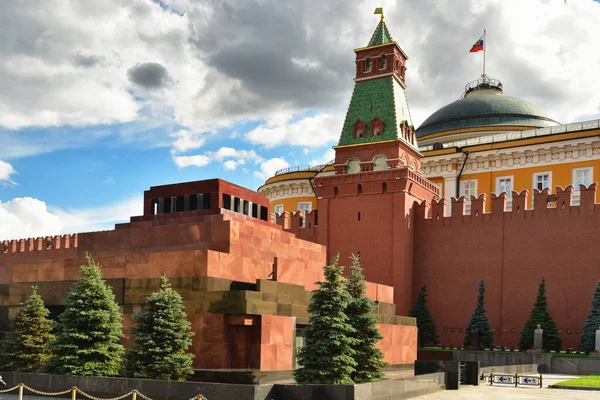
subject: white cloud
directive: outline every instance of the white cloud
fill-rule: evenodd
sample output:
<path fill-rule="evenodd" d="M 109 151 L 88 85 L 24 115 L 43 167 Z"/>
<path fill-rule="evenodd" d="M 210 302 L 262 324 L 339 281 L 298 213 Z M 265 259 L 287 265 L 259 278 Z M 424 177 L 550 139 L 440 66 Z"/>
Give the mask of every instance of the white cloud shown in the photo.
<path fill-rule="evenodd" d="M 205 142 L 204 134 L 200 133 L 196 133 L 183 129 L 178 131 L 171 134 L 170 136 L 176 139 L 172 146 L 172 153 L 184 152 L 197 149 L 203 146 Z"/>
<path fill-rule="evenodd" d="M 0 240 L 7 240 L 59 234 L 62 230 L 64 226 L 64 222 L 56 215 L 48 211 L 45 203 L 39 200 L 28 197 L 23 198 L 16 198 L 5 203 L 0 202 Z"/>
<path fill-rule="evenodd" d="M 266 180 L 274 175 L 278 170 L 289 167 L 289 164 L 282 158 L 273 158 L 268 160 L 261 163 L 260 167 L 260 171 L 255 171 L 254 173 L 255 177 L 259 178 L 263 180 Z"/>
<path fill-rule="evenodd" d="M 143 196 L 136 196 L 136 197 L 111 204 L 105 207 L 65 210 L 54 208 L 49 209 L 64 223 L 61 233 L 71 233 L 113 229 L 115 223 L 123 222 L 127 222 L 131 216 L 136 216 L 143 215 Z"/>
<path fill-rule="evenodd" d="M 334 149 L 330 149 L 320 158 L 314 159 L 310 161 L 310 165 L 312 166 L 317 165 L 321 165 L 326 164 L 331 161 L 335 159 L 335 151 Z"/>
<path fill-rule="evenodd" d="M 173 157 L 174 162 L 181 168 L 192 166 L 203 167 L 216 160 L 220 162 L 228 158 L 232 158 L 235 163 L 230 162 L 223 166 L 227 169 L 235 169 L 236 165 L 243 164 L 247 161 L 251 161 L 258 164 L 264 160 L 253 150 L 239 150 L 229 147 L 221 147 L 215 152 L 207 152 L 201 155 L 183 156 L 177 156 Z"/>
<path fill-rule="evenodd" d="M 77 233 L 113 229 L 115 223 L 128 221 L 130 216 L 143 215 L 143 197 L 138 197 L 116 203 L 106 207 L 64 210 L 47 206 L 45 202 L 30 197 L 16 198 L 5 203 L 0 202 L 0 241 L 33 237 L 48 236 L 67 233 Z"/>
<path fill-rule="evenodd" d="M 0 48 L 0 127 L 12 128 L 107 124 L 131 122 L 186 128 L 170 137 L 166 127 L 160 138 L 178 154 L 203 147 L 205 137 L 199 133 L 234 125 L 234 132 L 222 137 L 231 140 L 241 136 L 253 143 L 269 147 L 290 145 L 313 149 L 334 143 L 339 137 L 354 78 L 353 48 L 366 45 L 378 21 L 367 1 L 351 0 L 334 5 L 318 0 L 285 1 L 265 0 L 239 0 L 234 8 L 219 0 L 194 1 L 106 0 L 99 2 L 62 2 L 5 0 L 0 18 L 0 37 L 7 38 Z M 487 73 L 504 82 L 505 93 L 535 103 L 560 122 L 600 117 L 600 82 L 596 76 L 600 53 L 594 50 L 600 33 L 600 4 L 591 0 L 570 1 L 474 0 L 397 0 L 386 3 L 386 20 L 394 38 L 408 54 L 407 93 L 413 119 L 417 126 L 434 111 L 458 98 L 465 84 L 481 75 L 481 53 L 470 54 L 468 50 L 486 25 L 488 29 Z M 35 154 L 53 149 L 89 145 L 90 132 L 77 132 L 81 138 L 70 136 L 6 141 L 0 149 L 0 159 Z M 237 122 L 266 121 L 246 135 Z M 305 115 L 308 110 L 317 114 L 296 120 L 290 116 Z M 126 125 L 121 134 L 133 129 Z"/>
<path fill-rule="evenodd" d="M 16 172 L 12 166 L 12 165 L 8 163 L 1 160 L 0 161 L 0 185 L 1 183 L 8 184 L 14 184 L 10 177 L 11 175 L 16 173 Z"/>
<path fill-rule="evenodd" d="M 344 117 L 340 114 L 332 115 L 324 113 L 306 117 L 290 123 L 291 117 L 277 121 L 269 121 L 265 124 L 259 126 L 245 135 L 248 141 L 255 144 L 261 144 L 268 148 L 285 145 L 300 146 L 311 148 L 324 146 L 338 140 L 340 136 Z"/>
<path fill-rule="evenodd" d="M 207 165 L 211 162 L 210 158 L 204 155 L 195 155 L 193 156 L 175 156 L 173 159 L 176 164 L 179 168 L 183 168 L 193 166 L 199 167 L 203 167 Z"/>
<path fill-rule="evenodd" d="M 106 184 L 111 184 L 115 182 L 115 180 L 111 177 L 109 177 L 102 182 Z"/>
<path fill-rule="evenodd" d="M 224 161 L 223 165 L 226 170 L 235 170 L 239 164 L 243 164 L 244 163 L 242 159 L 241 162 L 237 162 L 233 160 L 229 160 L 225 162 Z"/>
<path fill-rule="evenodd" d="M 237 150 L 233 148 L 227 147 L 221 147 L 218 151 L 213 154 L 213 156 L 217 161 L 221 161 L 225 158 L 236 158 L 240 160 L 248 160 L 258 163 L 264 160 L 253 150 Z"/>

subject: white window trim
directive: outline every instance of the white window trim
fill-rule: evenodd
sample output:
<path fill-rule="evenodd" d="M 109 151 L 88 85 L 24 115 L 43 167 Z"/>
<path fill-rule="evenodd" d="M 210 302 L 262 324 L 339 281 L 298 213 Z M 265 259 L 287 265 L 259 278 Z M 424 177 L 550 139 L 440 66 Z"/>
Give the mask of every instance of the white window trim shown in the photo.
<path fill-rule="evenodd" d="M 509 179 L 511 180 L 511 191 L 506 194 L 510 197 L 512 196 L 511 192 L 516 189 L 514 189 L 514 184 L 515 184 L 513 175 L 508 175 L 506 176 L 499 176 L 495 178 L 495 193 L 499 195 L 500 194 L 502 193 L 499 188 L 500 184 L 500 180 L 504 180 Z"/>
<path fill-rule="evenodd" d="M 536 172 L 532 174 L 532 189 L 537 188 L 537 177 L 545 175 L 548 175 L 548 189 L 549 187 L 551 191 L 552 189 L 552 171 L 544 171 L 542 172 Z"/>
<path fill-rule="evenodd" d="M 473 184 L 474 188 L 474 195 L 477 196 L 478 194 L 478 179 L 465 179 L 460 181 L 460 189 L 459 193 L 467 198 L 467 201 L 470 201 L 470 193 L 468 196 L 464 194 L 461 194 L 465 192 L 465 183 L 469 182 L 469 183 Z"/>
<path fill-rule="evenodd" d="M 585 171 L 585 170 L 589 171 L 590 176 L 590 180 L 589 184 L 593 183 L 593 169 L 592 165 L 587 167 L 580 167 L 572 169 L 572 185 L 574 189 L 572 199 L 572 205 L 576 206 L 580 204 L 580 191 L 579 184 L 576 183 L 576 173 L 579 171 Z"/>
<path fill-rule="evenodd" d="M 545 175 L 548 175 L 548 187 L 552 192 L 552 171 L 544 171 L 540 172 L 536 172 L 532 174 L 532 181 L 531 202 L 533 208 L 535 193 L 533 189 L 537 189 L 537 177 Z"/>
<path fill-rule="evenodd" d="M 297 203 L 297 210 L 298 212 L 301 211 L 300 205 L 308 205 L 308 209 L 302 210 L 305 211 L 307 212 L 305 213 L 310 213 L 312 210 L 312 202 L 308 201 L 302 201 Z M 306 215 L 304 215 L 302 219 L 301 227 L 305 227 L 306 223 Z"/>
<path fill-rule="evenodd" d="M 308 205 L 308 209 L 305 211 L 310 212 L 312 211 L 312 202 L 308 201 L 302 201 L 297 203 L 297 211 L 299 211 L 301 210 L 300 205 Z"/>
<path fill-rule="evenodd" d="M 465 179 L 460 181 L 460 188 L 459 192 L 460 196 L 464 196 L 466 199 L 466 203 L 465 212 L 466 214 L 470 214 L 471 210 L 471 194 L 465 195 L 467 194 L 463 194 L 465 191 L 465 183 L 469 182 L 469 183 L 473 185 L 474 189 L 474 196 L 478 196 L 478 180 L 476 179 Z"/>
<path fill-rule="evenodd" d="M 274 205 L 273 209 L 276 216 L 279 215 L 283 214 L 284 210 L 285 212 L 284 205 L 282 204 L 278 204 Z M 281 208 L 281 213 L 278 213 L 277 210 L 280 206 Z"/>
<path fill-rule="evenodd" d="M 576 182 L 576 173 L 580 171 L 589 171 L 590 177 L 590 181 L 588 185 L 592 183 L 593 181 L 593 168 L 594 167 L 590 166 L 589 167 L 585 167 L 573 168 L 572 171 L 572 182 L 573 186 L 576 191 L 579 191 L 579 186 Z"/>
<path fill-rule="evenodd" d="M 511 181 L 511 189 L 508 193 L 507 191 L 506 211 L 512 211 L 512 191 L 515 190 L 515 186 L 514 175 L 508 175 L 504 176 L 499 176 L 495 178 L 495 192 L 498 196 L 502 193 L 499 188 L 500 184 L 500 180 L 506 179 L 510 179 Z"/>

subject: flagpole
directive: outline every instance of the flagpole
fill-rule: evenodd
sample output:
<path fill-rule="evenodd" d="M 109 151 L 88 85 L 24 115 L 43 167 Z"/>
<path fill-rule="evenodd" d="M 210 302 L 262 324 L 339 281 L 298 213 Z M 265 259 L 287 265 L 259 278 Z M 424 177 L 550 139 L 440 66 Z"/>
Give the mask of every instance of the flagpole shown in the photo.
<path fill-rule="evenodd" d="M 484 80 L 486 76 L 485 71 L 485 59 L 487 43 L 486 38 L 486 30 L 484 27 L 483 44 L 483 53 L 484 51 L 483 60 L 483 73 L 482 78 L 484 78 Z"/>

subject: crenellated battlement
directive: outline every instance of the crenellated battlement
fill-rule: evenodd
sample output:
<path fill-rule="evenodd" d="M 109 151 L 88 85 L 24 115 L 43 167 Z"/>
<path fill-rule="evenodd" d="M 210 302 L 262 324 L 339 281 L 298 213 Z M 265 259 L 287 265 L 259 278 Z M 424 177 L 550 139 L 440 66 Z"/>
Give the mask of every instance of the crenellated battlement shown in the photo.
<path fill-rule="evenodd" d="M 298 238 L 316 243 L 317 243 L 318 209 L 317 211 L 316 209 L 309 212 L 304 211 L 290 212 L 286 212 L 279 214 L 271 214 L 271 222 L 281 226 L 283 230 L 295 234 Z"/>
<path fill-rule="evenodd" d="M 581 184 L 577 192 L 571 184 L 565 188 L 556 187 L 556 194 L 551 194 L 549 187 L 541 191 L 533 189 L 533 202 L 527 189 L 520 192 L 512 191 L 510 196 L 505 192 L 497 195 L 492 192 L 491 201 L 491 213 L 485 213 L 487 201 L 487 195 L 471 196 L 470 201 L 470 212 L 467 214 L 467 200 L 465 196 L 451 199 L 450 214 L 447 213 L 447 198 L 435 200 L 430 204 L 425 201 L 421 202 L 414 202 L 415 216 L 417 221 L 429 222 L 431 226 L 447 225 L 467 223 L 478 221 L 488 221 L 496 219 L 535 218 L 542 216 L 563 216 L 587 214 L 600 214 L 600 204 L 596 203 L 597 182 L 587 187 Z M 579 197 L 579 205 L 572 205 L 575 194 Z"/>
<path fill-rule="evenodd" d="M 66 234 L 61 236 L 59 235 L 24 239 L 5 241 L 0 242 L 0 257 L 4 257 L 23 254 L 35 253 L 39 254 L 64 249 L 74 249 L 78 247 L 78 234 L 70 235 Z"/>

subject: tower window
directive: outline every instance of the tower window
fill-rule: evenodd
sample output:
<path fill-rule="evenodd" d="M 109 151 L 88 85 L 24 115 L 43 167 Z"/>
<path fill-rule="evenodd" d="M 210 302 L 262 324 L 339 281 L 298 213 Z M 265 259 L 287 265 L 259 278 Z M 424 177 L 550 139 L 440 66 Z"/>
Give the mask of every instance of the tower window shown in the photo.
<path fill-rule="evenodd" d="M 367 57 L 365 60 L 364 72 L 371 72 L 372 64 L 370 57 Z"/>
<path fill-rule="evenodd" d="M 353 126 L 354 136 L 355 140 L 357 138 L 361 138 L 365 137 L 366 127 L 365 123 L 360 120 L 358 120 Z"/>
<path fill-rule="evenodd" d="M 382 55 L 380 58 L 380 65 L 379 69 L 382 70 L 386 69 L 387 65 L 387 60 L 385 55 Z"/>

